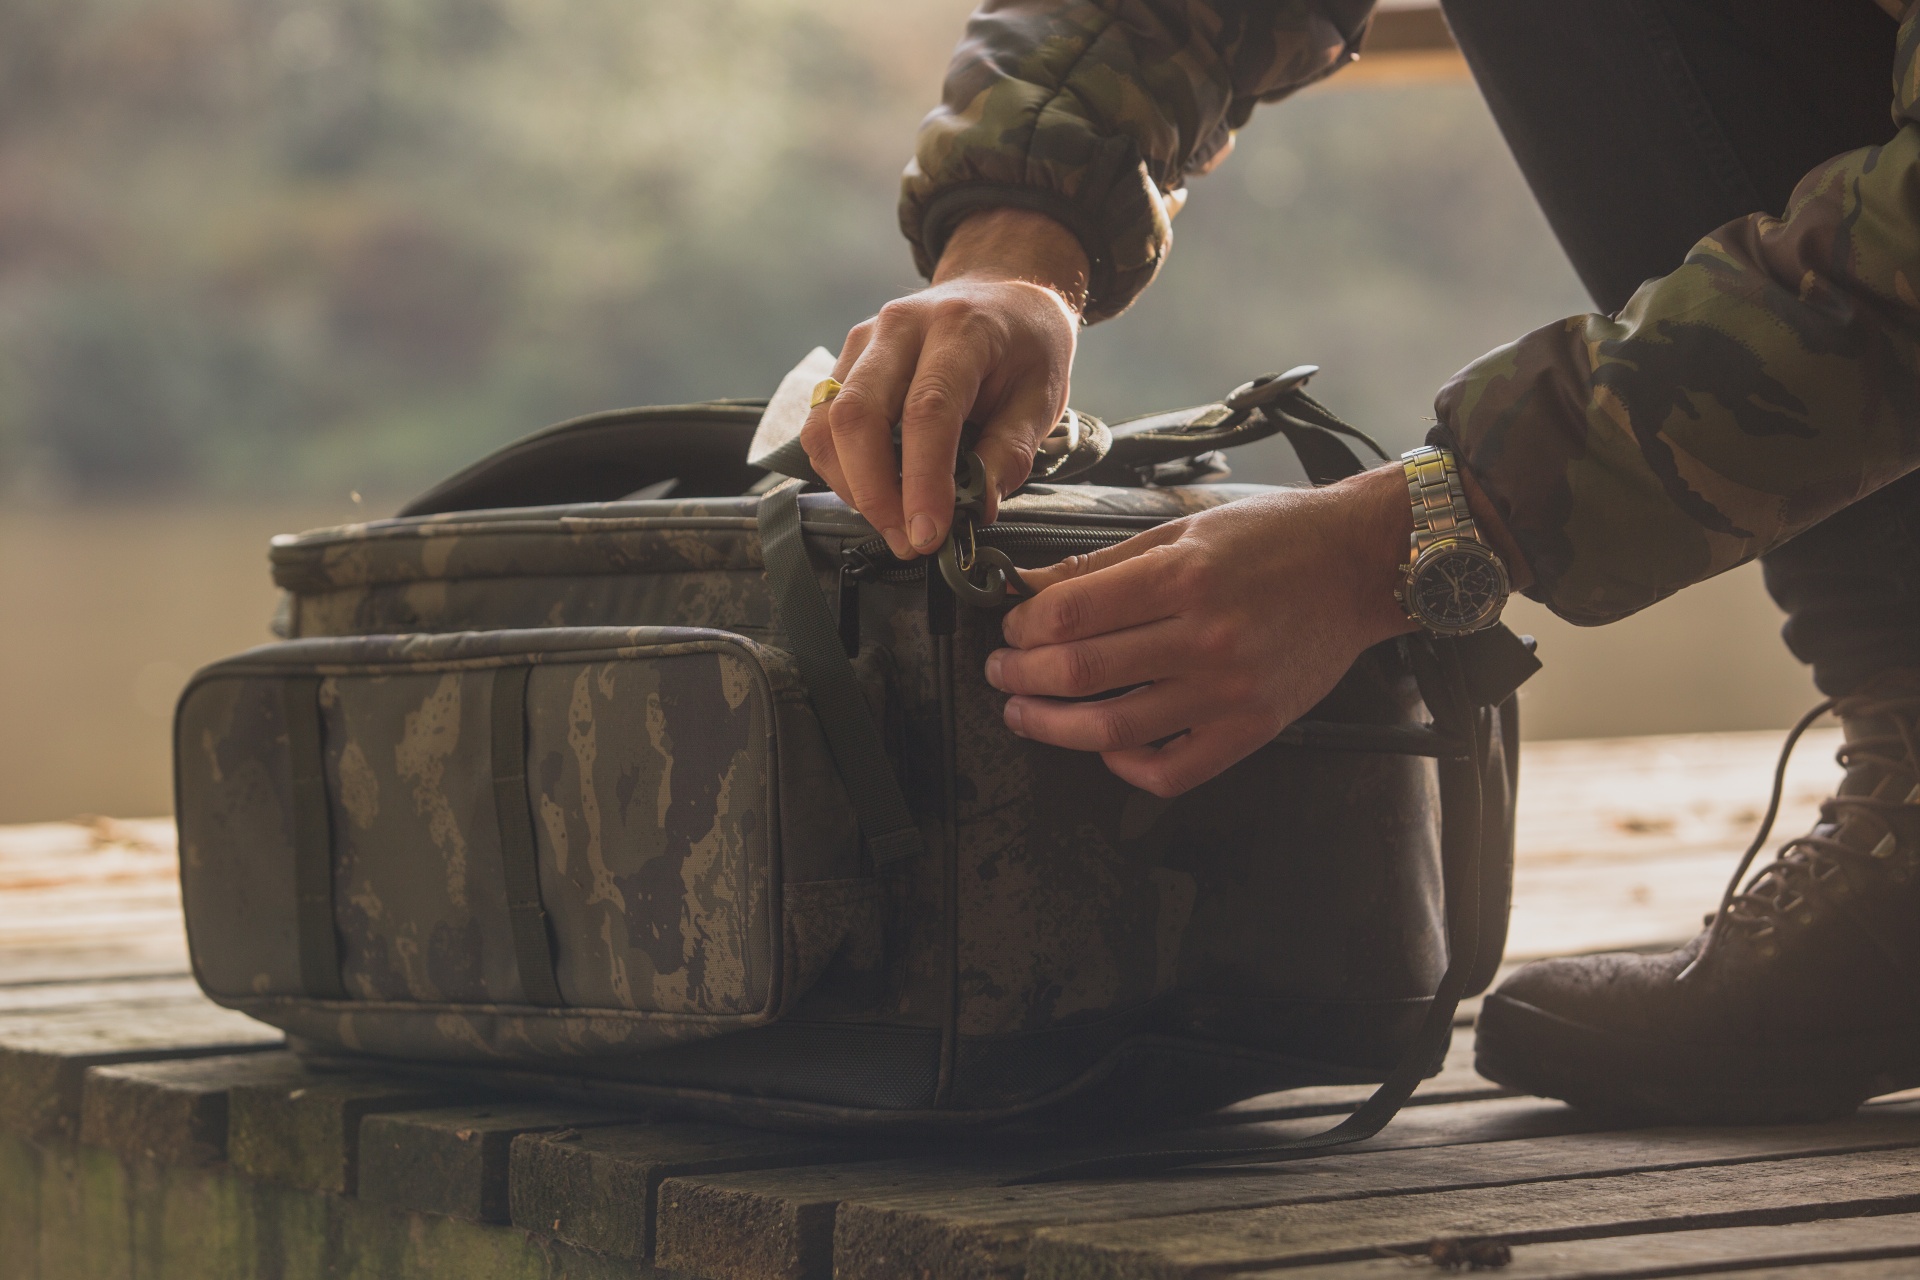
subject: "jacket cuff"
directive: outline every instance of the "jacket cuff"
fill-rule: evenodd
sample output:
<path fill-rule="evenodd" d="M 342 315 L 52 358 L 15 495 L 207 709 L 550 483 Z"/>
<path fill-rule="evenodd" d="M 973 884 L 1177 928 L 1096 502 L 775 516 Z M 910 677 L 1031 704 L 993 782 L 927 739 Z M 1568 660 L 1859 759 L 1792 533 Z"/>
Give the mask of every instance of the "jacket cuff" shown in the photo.
<path fill-rule="evenodd" d="M 1149 242 L 1130 254 L 1116 249 L 1116 222 L 1138 224 L 1139 218 L 1097 216 L 1067 196 L 1042 187 L 987 181 L 966 181 L 943 186 L 923 198 L 910 190 L 903 195 L 899 213 L 901 228 L 912 246 L 915 264 L 923 276 L 930 279 L 955 228 L 968 216 L 995 207 L 1014 207 L 1044 214 L 1065 226 L 1079 241 L 1090 265 L 1084 320 L 1090 324 L 1121 314 L 1151 283 L 1165 257 L 1168 239 L 1164 206 L 1147 211 L 1147 219 L 1156 229 Z"/>
<path fill-rule="evenodd" d="M 1554 595 L 1560 566 L 1553 556 L 1537 554 L 1540 544 L 1537 532 L 1523 527 L 1508 487 L 1509 478 L 1486 465 L 1475 440 L 1464 440 L 1446 418 L 1443 392 L 1442 416 L 1438 424 L 1428 430 L 1425 441 L 1428 445 L 1442 447 L 1452 452 L 1459 467 L 1471 476 L 1526 561 L 1533 580 L 1520 594 L 1546 606 L 1558 615 L 1578 625 L 1596 625 L 1613 620 L 1610 616 L 1583 616 L 1567 611 Z"/>

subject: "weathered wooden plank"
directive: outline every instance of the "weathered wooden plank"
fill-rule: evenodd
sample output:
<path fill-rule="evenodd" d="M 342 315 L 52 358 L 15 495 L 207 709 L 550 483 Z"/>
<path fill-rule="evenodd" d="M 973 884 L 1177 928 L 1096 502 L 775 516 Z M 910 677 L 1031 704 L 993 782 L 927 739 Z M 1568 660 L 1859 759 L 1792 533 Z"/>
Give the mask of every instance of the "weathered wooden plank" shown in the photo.
<path fill-rule="evenodd" d="M 908 1259 L 943 1276 L 989 1276 L 1016 1270 L 1038 1239 L 1083 1225 L 1096 1234 L 1109 1228 L 1150 1231 L 1144 1220 L 1251 1214 L 1319 1203 L 1423 1195 L 1684 1167 L 1700 1169 L 1703 1179 L 1734 1162 L 1872 1149 L 1920 1147 L 1920 1108 L 1885 1107 L 1835 1124 L 1728 1130 L 1650 1130 L 1621 1133 L 1600 1132 L 1331 1156 L 1257 1169 L 1096 1182 L 929 1192 L 898 1190 L 868 1199 L 844 1198 L 835 1215 L 835 1274 L 848 1278 L 885 1275 L 885 1270 L 866 1270 L 868 1258 Z"/>
<path fill-rule="evenodd" d="M 1905 1256 L 1887 1259 L 1824 1263 L 1738 1271 L 1740 1280 L 1911 1280 L 1919 1269 Z"/>
<path fill-rule="evenodd" d="M 403 1213 L 352 1198 L 257 1182 L 228 1167 L 190 1167 L 121 1161 L 108 1150 L 55 1141 L 40 1146 L 0 1133 L 0 1275 L 7 1280 L 353 1280 L 675 1280 L 666 1273 L 626 1260 L 605 1258 L 508 1227 L 434 1215 Z"/>
<path fill-rule="evenodd" d="M 84 1073 L 89 1067 L 134 1061 L 213 1056 L 274 1048 L 284 1041 L 281 1033 L 238 1013 L 204 1002 L 167 1006 L 162 1018 L 133 1017 L 125 1007 L 105 1007 L 0 1019 L 0 1126 L 37 1137 L 74 1136 L 79 1122 Z"/>
<path fill-rule="evenodd" d="M 9 968 L 0 979 L 0 1019 L 46 1013 L 75 1011 L 104 1006 L 147 1005 L 193 1003 L 204 1000 L 194 979 L 187 973 L 110 978 L 102 980 L 13 982 L 14 975 Z"/>
<path fill-rule="evenodd" d="M 357 1185 L 361 1120 L 372 1114 L 453 1104 L 463 1100 L 460 1092 L 414 1080 L 363 1073 L 326 1074 L 306 1072 L 299 1081 L 239 1082 L 229 1090 L 228 1157 L 236 1169 L 260 1180 L 311 1190 L 353 1194 Z"/>
<path fill-rule="evenodd" d="M 1863 1154 L 1821 1155 L 1429 1192 L 1375 1194 L 1266 1207 L 1043 1228 L 1034 1234 L 1025 1257 L 1027 1280 L 1170 1278 L 1378 1257 L 1381 1250 L 1414 1251 L 1438 1235 L 1497 1235 L 1519 1245 L 1545 1240 L 1852 1217 L 1920 1211 L 1920 1150 L 1909 1148 Z M 854 1256 L 844 1235 L 836 1235 L 836 1261 Z M 933 1267 L 942 1276 L 967 1273 Z M 896 1253 L 896 1267 L 910 1259 Z"/>
<path fill-rule="evenodd" d="M 1920 1214 L 1898 1214 L 1750 1227 L 1734 1227 L 1524 1244 L 1515 1249 L 1511 1264 L 1498 1273 L 1501 1280 L 1530 1280 L 1541 1277 L 1617 1277 L 1733 1270 L 1750 1277 L 1749 1267 L 1811 1267 L 1828 1264 L 1906 1259 L 1903 1270 L 1888 1273 L 1909 1277 L 1920 1273 Z M 1405 1258 L 1384 1256 L 1367 1260 L 1285 1269 L 1286 1280 L 1405 1280 L 1408 1270 Z M 1239 1277 L 1276 1276 L 1276 1272 L 1237 1272 Z"/>
<path fill-rule="evenodd" d="M 230 1089 L 240 1084 L 294 1088 L 309 1078 L 296 1057 L 284 1050 L 260 1053 L 91 1067 L 84 1076 L 79 1136 L 82 1143 L 107 1148 L 125 1159 L 187 1165 L 211 1165 L 226 1161 Z"/>
<path fill-rule="evenodd" d="M 507 1223 L 509 1155 L 513 1139 L 523 1134 L 631 1123 L 635 1117 L 570 1105 L 517 1105 L 504 1103 L 369 1114 L 360 1122 L 358 1195 L 362 1200 L 403 1210 L 447 1215 L 485 1222 Z"/>
<path fill-rule="evenodd" d="M 823 1180 L 815 1184 L 776 1177 L 771 1187 L 751 1189 L 690 1182 L 676 1187 L 671 1204 L 664 1196 L 656 1213 L 661 1263 L 715 1276 L 800 1276 L 826 1273 L 837 1190 L 847 1178 L 864 1188 L 888 1189 L 900 1183 L 939 1189 L 988 1186 L 999 1179 L 1095 1149 L 1082 1145 L 1049 1157 L 1019 1158 L 1001 1154 L 938 1163 L 892 1162 L 878 1170 L 821 1171 Z M 1252 1144 L 1282 1140 L 1327 1127 L 1333 1116 L 1352 1109 L 1372 1092 L 1372 1086 L 1320 1086 L 1263 1096 L 1221 1113 L 1217 1122 L 1235 1127 L 1241 1141 Z M 1420 1086 L 1416 1103 L 1498 1098 L 1505 1093 L 1472 1070 L 1472 1032 L 1459 1028 L 1441 1072 Z M 1562 1108 L 1551 1107 L 1557 1128 L 1584 1127 Z M 1440 1126 L 1428 1125 L 1410 1131 L 1437 1142 Z M 1253 1121 L 1294 1121 L 1269 1127 Z M 1206 1134 L 1207 1140 L 1221 1140 L 1218 1132 Z"/>
<path fill-rule="evenodd" d="M 879 1207 L 906 1195 L 980 1193 L 993 1196 L 1004 1179 L 1120 1144 L 1047 1148 L 1021 1138 L 1018 1146 L 855 1163 L 668 1178 L 660 1186 L 656 1222 L 656 1260 L 663 1265 L 725 1280 L 803 1280 L 830 1275 L 835 1210 L 844 1201 Z M 1406 1110 L 1384 1133 L 1352 1149 L 1359 1152 L 1514 1140 L 1591 1130 L 1597 1122 L 1572 1108 L 1531 1098 L 1504 1098 Z M 1210 1142 L 1235 1140 L 1252 1145 L 1297 1138 L 1325 1129 L 1331 1120 L 1313 1116 L 1187 1135 Z M 1178 1141 L 1181 1134 L 1158 1134 L 1154 1141 Z"/>
<path fill-rule="evenodd" d="M 0 981 L 15 983 L 116 977 L 134 974 L 187 974 L 188 958 L 181 913 L 172 822 L 102 820 L 0 827 L 0 894 L 8 908 L 0 911 Z"/>
<path fill-rule="evenodd" d="M 0 950 L 0 962 L 5 964 L 8 979 L 19 982 L 61 982 L 77 980 L 108 980 L 133 976 L 178 977 L 189 973 L 188 950 L 184 936 L 171 928 L 164 934 L 113 934 L 107 941 L 78 939 L 42 947 Z"/>
<path fill-rule="evenodd" d="M 852 1157 L 859 1149 L 846 1142 L 808 1135 L 791 1135 L 696 1123 L 670 1122 L 520 1136 L 512 1142 L 509 1178 L 510 1221 L 516 1226 L 605 1254 L 644 1260 L 653 1254 L 653 1226 L 660 1181 L 672 1175 L 822 1163 Z"/>
<path fill-rule="evenodd" d="M 1765 806 L 1781 735 L 1763 732 L 1525 743 L 1516 831 L 1516 880 L 1508 943 L 1508 956 L 1521 957 L 1677 943 L 1699 931 L 1701 915 L 1710 912 Z M 1807 829 L 1839 776 L 1831 756 L 1840 732 L 1824 727 L 1808 732 L 1790 766 L 1777 830 L 1787 834 Z"/>
<path fill-rule="evenodd" d="M 41 1221 L 40 1194 L 44 1156 L 39 1145 L 0 1130 L 0 1258 L 8 1259 L 19 1280 L 38 1280 L 38 1242 Z"/>
<path fill-rule="evenodd" d="M 884 1197 L 905 1192 L 936 1195 L 947 1192 L 980 1191 L 1015 1172 L 1035 1168 L 1048 1157 L 1039 1155 L 1022 1165 L 1015 1157 L 928 1156 L 726 1174 L 672 1177 L 661 1183 L 657 1199 L 655 1259 L 660 1265 L 722 1280 L 823 1280 L 833 1274 L 833 1231 L 836 1210 L 843 1201 Z"/>

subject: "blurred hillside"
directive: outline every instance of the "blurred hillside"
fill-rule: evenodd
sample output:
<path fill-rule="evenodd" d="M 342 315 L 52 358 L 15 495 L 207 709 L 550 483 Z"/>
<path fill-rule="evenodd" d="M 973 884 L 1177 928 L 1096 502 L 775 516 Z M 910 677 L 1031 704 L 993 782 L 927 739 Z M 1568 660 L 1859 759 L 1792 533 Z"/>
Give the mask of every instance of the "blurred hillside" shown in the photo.
<path fill-rule="evenodd" d="M 893 219 L 895 181 L 968 5 L 857 0 L 577 0 L 561 7 L 509 0 L 13 0 L 0 8 L 0 492 L 21 496 L 401 494 L 531 426 L 608 405 L 765 393 L 798 355 L 916 283 Z M 1133 315 L 1090 332 L 1076 402 L 1111 416 L 1212 395 L 1263 369 L 1308 360 L 1327 366 L 1323 395 L 1395 441 L 1412 441 L 1438 381 L 1481 350 L 1583 302 L 1468 83 L 1313 93 L 1259 117 L 1221 173 L 1199 185 L 1166 278 Z"/>

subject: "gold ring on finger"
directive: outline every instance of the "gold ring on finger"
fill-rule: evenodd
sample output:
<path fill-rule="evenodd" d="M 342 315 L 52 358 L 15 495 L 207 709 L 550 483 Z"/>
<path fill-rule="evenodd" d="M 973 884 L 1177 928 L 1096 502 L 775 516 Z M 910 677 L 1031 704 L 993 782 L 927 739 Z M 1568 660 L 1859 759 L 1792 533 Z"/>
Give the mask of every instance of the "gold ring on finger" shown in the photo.
<path fill-rule="evenodd" d="M 816 408 L 832 401 L 843 388 L 843 384 L 832 376 L 822 380 L 813 388 L 810 398 L 810 408 Z"/>

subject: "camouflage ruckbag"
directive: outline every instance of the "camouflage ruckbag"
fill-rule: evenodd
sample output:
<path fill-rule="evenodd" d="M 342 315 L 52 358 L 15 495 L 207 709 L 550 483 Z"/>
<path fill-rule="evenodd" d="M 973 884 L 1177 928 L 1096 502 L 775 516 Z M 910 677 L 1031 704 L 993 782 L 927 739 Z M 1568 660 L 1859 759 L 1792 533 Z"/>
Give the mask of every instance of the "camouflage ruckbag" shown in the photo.
<path fill-rule="evenodd" d="M 997 555 L 1034 567 L 1254 491 L 1225 483 L 1218 448 L 1283 433 L 1317 484 L 1359 470 L 1347 428 L 1301 390 L 1307 370 L 1250 384 L 1220 403 L 1113 426 L 1070 414 L 962 570 L 895 561 L 869 525 L 827 492 L 770 473 L 808 474 L 795 440 L 746 458 L 757 426 L 794 432 L 811 378 L 802 366 L 772 400 L 616 411 L 560 424 L 505 447 L 386 519 L 274 540 L 284 639 L 201 670 L 181 697 L 174 738 L 183 893 L 196 977 L 212 999 L 287 1030 L 293 1047 L 316 1058 L 378 1060 L 501 1084 L 781 1123 L 930 1125 L 1089 1109 L 1104 1118 L 1185 1113 L 1296 1085 L 1387 1081 L 1333 1141 L 1375 1130 L 1444 1054 L 1455 1001 L 1489 982 L 1504 942 L 1515 777 L 1513 689 L 1537 664 L 1505 630 L 1454 642 L 1409 637 L 1370 650 L 1313 714 L 1213 781 L 1169 802 L 1128 787 L 1091 755 L 1015 738 L 981 670 L 999 635 Z"/>

